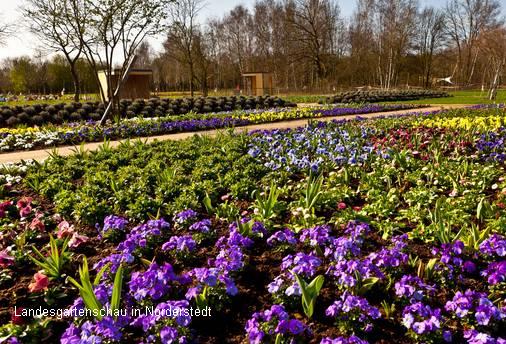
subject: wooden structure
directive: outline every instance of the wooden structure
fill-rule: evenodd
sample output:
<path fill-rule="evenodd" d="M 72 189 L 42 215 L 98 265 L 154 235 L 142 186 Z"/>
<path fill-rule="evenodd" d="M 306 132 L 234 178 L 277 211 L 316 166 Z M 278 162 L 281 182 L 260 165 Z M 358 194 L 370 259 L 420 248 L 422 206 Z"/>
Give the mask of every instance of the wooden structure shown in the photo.
<path fill-rule="evenodd" d="M 150 99 L 151 85 L 153 72 L 151 70 L 143 69 L 132 69 L 128 74 L 128 76 L 119 93 L 119 99 Z M 104 91 L 106 99 L 102 99 L 105 102 L 109 101 L 108 96 L 108 91 L 106 71 L 99 71 L 98 77 Z M 114 70 L 112 76 L 112 84 L 116 86 L 118 79 L 122 78 L 120 70 Z"/>
<path fill-rule="evenodd" d="M 273 94 L 273 77 L 272 73 L 260 72 L 249 72 L 242 75 L 243 81 L 243 87 L 245 91 L 246 95 L 255 96 L 263 96 L 269 94 L 269 95 Z"/>

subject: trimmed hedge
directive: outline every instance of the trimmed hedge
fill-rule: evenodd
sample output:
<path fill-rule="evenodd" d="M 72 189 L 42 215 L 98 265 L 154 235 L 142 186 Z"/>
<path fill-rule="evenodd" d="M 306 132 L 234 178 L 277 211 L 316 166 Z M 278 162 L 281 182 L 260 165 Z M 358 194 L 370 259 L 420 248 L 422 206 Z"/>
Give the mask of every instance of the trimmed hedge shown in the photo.
<path fill-rule="evenodd" d="M 320 101 L 320 103 L 330 104 L 343 103 L 374 103 L 378 102 L 401 101 L 419 100 L 420 99 L 435 98 L 450 97 L 451 95 L 446 92 L 431 90 L 396 90 L 392 91 L 357 91 L 343 92 L 333 96 L 327 97 L 325 99 Z"/>

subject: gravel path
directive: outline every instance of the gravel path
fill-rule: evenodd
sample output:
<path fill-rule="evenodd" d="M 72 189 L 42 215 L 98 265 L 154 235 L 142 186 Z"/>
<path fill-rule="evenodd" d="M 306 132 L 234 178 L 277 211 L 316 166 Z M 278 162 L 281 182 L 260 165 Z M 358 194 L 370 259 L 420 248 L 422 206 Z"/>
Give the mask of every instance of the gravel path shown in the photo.
<path fill-rule="evenodd" d="M 434 111 L 444 109 L 462 108 L 469 105 L 457 104 L 452 104 L 448 105 L 441 105 L 409 110 L 401 110 L 385 112 L 364 114 L 362 115 L 351 115 L 331 117 L 317 118 L 311 119 L 315 121 L 331 121 L 337 119 L 352 119 L 357 117 L 370 118 L 396 114 L 413 113 Z M 22 160 L 34 159 L 40 161 L 46 159 L 49 155 L 52 149 L 44 149 L 40 150 L 24 151 L 5 153 L 0 154 L 0 164 L 18 162 Z M 281 129 L 295 128 L 306 125 L 309 119 L 295 120 L 251 125 L 235 128 L 234 132 L 248 132 L 256 130 Z M 208 135 L 212 136 L 225 129 L 212 130 L 193 132 L 171 134 L 141 138 L 141 140 L 149 142 L 168 140 L 181 140 L 196 135 Z M 63 146 L 57 148 L 58 153 L 63 156 L 72 155 L 78 146 Z M 98 149 L 102 142 L 86 143 L 83 147 L 90 152 Z M 109 142 L 111 147 L 117 147 L 123 140 Z"/>

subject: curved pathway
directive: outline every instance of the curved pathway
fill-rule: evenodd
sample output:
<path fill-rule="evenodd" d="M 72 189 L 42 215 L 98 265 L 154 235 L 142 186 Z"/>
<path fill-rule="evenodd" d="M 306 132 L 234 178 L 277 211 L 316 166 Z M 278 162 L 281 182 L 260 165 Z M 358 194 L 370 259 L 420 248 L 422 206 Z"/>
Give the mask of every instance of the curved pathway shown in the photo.
<path fill-rule="evenodd" d="M 367 118 L 372 118 L 390 115 L 401 114 L 427 112 L 445 109 L 463 108 L 469 105 L 462 104 L 452 104 L 448 105 L 441 105 L 415 109 L 409 110 L 400 110 L 384 112 L 364 114 L 316 118 L 312 118 L 313 121 L 322 121 L 326 122 L 338 119 L 353 119 L 358 117 Z M 38 150 L 12 152 L 0 154 L 0 164 L 19 162 L 22 160 L 27 160 L 34 159 L 38 161 L 42 161 L 48 157 L 53 149 L 50 148 Z M 248 132 L 257 130 L 286 129 L 304 126 L 308 123 L 308 119 L 300 119 L 286 121 L 249 125 L 235 128 L 234 132 Z M 214 136 L 217 132 L 227 130 L 224 128 L 211 130 L 171 134 L 147 137 L 141 137 L 140 139 L 147 142 L 170 140 L 181 140 L 196 135 L 205 135 Z M 72 155 L 76 149 L 80 149 L 80 145 L 75 146 L 63 146 L 57 148 L 57 152 L 63 156 Z M 103 144 L 103 142 L 84 143 L 84 149 L 88 151 L 93 151 Z M 118 147 L 123 140 L 109 142 L 111 147 Z"/>

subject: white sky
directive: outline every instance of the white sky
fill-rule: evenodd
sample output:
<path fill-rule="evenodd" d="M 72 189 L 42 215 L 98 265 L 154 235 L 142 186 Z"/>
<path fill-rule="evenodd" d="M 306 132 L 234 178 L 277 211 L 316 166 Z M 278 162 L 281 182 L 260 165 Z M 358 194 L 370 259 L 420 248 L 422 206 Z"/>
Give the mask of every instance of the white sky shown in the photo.
<path fill-rule="evenodd" d="M 26 30 L 21 24 L 26 22 L 28 18 L 21 18 L 18 10 L 23 4 L 25 0 L 0 0 L 0 21 L 14 24 L 20 23 L 17 28 L 15 36 L 9 39 L 6 46 L 0 46 L 0 60 L 6 57 L 11 57 L 25 55 L 33 55 L 39 46 L 37 40 L 30 34 Z M 242 4 L 251 8 L 255 0 L 207 0 L 207 4 L 201 14 L 201 21 L 205 21 L 207 17 L 221 17 L 237 5 Z M 344 15 L 347 16 L 351 14 L 355 6 L 355 0 L 338 0 L 339 4 Z M 447 0 L 419 0 L 421 6 L 426 5 L 443 6 Z M 157 50 L 161 45 L 161 38 L 152 37 L 150 41 Z M 499 0 L 504 3 L 502 12 L 506 12 L 506 0 Z"/>

